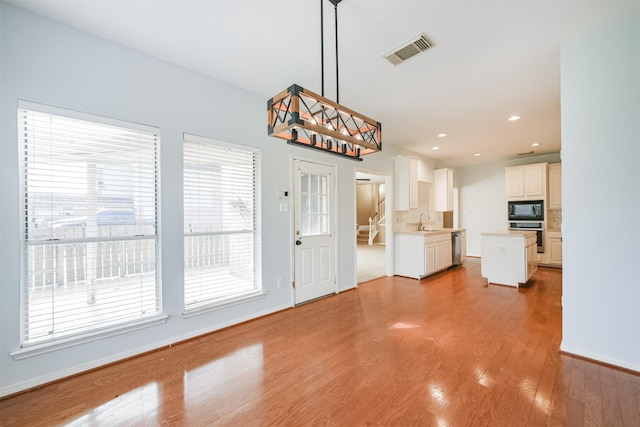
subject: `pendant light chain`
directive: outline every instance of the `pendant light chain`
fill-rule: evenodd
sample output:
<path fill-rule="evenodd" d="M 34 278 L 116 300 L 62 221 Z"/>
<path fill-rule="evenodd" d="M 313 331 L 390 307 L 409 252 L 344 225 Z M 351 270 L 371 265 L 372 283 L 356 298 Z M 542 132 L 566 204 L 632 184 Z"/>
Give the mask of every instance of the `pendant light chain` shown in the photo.
<path fill-rule="evenodd" d="M 335 52 L 336 74 L 336 102 L 339 103 L 339 66 L 338 43 L 338 12 L 337 8 L 341 0 L 329 0 L 334 6 L 335 41 Z M 325 97 L 324 84 L 324 68 L 325 70 L 324 61 L 324 30 L 323 17 L 324 19 L 323 4 L 324 0 L 320 0 L 320 16 L 321 38 L 321 95 Z"/>
<path fill-rule="evenodd" d="M 336 59 L 335 57 L 336 63 L 336 101 L 339 105 L 339 79 L 338 56 L 338 13 L 337 8 L 339 1 L 335 1 L 334 4 L 335 26 L 335 51 Z"/>
<path fill-rule="evenodd" d="M 320 0 L 320 16 L 321 50 L 321 94 L 324 98 L 325 95 L 324 88 L 324 32 L 323 17 L 324 15 L 323 10 L 323 6 L 324 0 Z"/>

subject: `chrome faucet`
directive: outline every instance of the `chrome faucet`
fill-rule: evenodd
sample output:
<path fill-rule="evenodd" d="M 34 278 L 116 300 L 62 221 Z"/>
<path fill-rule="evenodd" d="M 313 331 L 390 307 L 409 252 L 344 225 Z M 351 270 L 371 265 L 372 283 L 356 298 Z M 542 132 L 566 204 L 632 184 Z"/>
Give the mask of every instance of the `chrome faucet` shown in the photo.
<path fill-rule="evenodd" d="M 425 215 L 427 216 L 427 220 L 430 220 L 430 217 L 428 213 L 426 212 L 421 212 L 419 219 L 419 229 L 421 230 L 423 229 L 422 216 Z"/>

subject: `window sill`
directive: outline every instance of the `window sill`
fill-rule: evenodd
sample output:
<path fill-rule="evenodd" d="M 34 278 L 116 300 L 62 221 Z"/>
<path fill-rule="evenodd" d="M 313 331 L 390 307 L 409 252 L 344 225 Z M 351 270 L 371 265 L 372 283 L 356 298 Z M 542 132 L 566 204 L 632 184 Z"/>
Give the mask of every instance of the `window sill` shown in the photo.
<path fill-rule="evenodd" d="M 224 299 L 217 302 L 202 306 L 197 307 L 187 310 L 182 313 L 182 318 L 187 318 L 235 305 L 239 304 L 264 298 L 267 292 L 260 291 L 256 291 L 251 293 Z"/>
<path fill-rule="evenodd" d="M 29 345 L 9 354 L 16 360 L 20 360 L 83 344 L 121 334 L 165 323 L 169 315 L 161 315 L 148 319 L 140 320 L 138 322 L 93 332 L 77 336 L 58 339 L 44 343 Z"/>

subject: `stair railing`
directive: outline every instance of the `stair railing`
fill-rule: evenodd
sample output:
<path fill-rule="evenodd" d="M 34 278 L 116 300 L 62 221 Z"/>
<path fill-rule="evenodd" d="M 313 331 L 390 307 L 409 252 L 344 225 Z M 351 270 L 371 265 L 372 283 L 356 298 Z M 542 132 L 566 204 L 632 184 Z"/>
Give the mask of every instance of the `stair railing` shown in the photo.
<path fill-rule="evenodd" d="M 378 233 L 378 214 L 376 213 L 373 218 L 369 216 L 369 230 L 368 241 L 368 245 L 372 245 L 374 240 Z"/>

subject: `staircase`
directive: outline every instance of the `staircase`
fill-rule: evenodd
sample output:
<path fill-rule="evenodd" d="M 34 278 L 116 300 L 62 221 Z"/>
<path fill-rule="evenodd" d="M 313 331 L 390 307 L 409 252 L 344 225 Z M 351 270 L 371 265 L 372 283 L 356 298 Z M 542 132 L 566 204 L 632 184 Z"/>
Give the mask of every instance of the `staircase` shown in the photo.
<path fill-rule="evenodd" d="M 357 232 L 357 243 L 360 244 L 368 244 L 369 236 L 369 226 L 367 225 L 358 225 Z"/>
<path fill-rule="evenodd" d="M 385 218 L 379 219 L 377 214 L 373 217 L 369 217 L 369 225 L 358 225 L 357 234 L 357 244 L 363 244 L 372 245 L 375 239 L 378 234 L 378 226 L 383 224 Z"/>
<path fill-rule="evenodd" d="M 385 203 L 386 201 L 383 195 L 381 201 L 378 197 L 379 191 L 377 183 L 374 188 L 374 199 L 377 206 L 372 207 L 371 212 L 375 215 L 368 217 L 368 224 L 357 225 L 357 243 L 362 244 L 373 245 L 374 242 L 379 233 L 378 228 L 380 226 L 384 226 L 385 220 L 384 214 L 385 210 Z M 382 212 L 382 217 L 378 214 Z"/>

